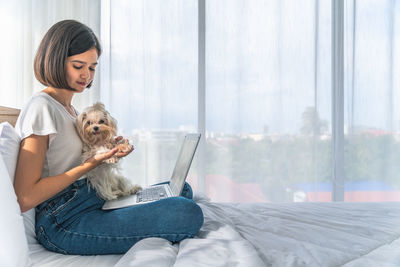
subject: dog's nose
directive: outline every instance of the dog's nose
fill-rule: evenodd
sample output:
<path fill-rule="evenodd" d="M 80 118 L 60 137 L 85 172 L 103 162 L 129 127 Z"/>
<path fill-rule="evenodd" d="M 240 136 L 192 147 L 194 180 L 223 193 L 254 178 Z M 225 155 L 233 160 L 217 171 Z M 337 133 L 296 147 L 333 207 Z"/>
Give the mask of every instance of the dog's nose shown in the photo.
<path fill-rule="evenodd" d="M 100 129 L 98 128 L 100 127 L 96 126 L 92 128 L 95 130 L 93 131 L 98 131 Z"/>

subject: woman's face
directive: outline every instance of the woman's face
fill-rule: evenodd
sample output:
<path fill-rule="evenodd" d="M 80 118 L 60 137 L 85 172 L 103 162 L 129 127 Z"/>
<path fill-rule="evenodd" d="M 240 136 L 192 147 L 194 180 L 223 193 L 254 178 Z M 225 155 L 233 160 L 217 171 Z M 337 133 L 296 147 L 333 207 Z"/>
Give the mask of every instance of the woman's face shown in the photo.
<path fill-rule="evenodd" d="M 96 48 L 93 48 L 81 54 L 74 55 L 67 58 L 66 68 L 67 78 L 68 85 L 77 92 L 83 92 L 86 87 L 92 82 L 94 78 L 95 70 L 97 63 L 98 56 Z"/>

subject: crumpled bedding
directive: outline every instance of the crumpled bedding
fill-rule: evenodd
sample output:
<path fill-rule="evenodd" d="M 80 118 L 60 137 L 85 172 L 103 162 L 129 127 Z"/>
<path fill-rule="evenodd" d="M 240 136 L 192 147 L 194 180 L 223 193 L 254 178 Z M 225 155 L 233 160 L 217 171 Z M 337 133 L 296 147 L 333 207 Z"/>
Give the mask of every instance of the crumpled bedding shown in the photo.
<path fill-rule="evenodd" d="M 221 204 L 217 207 L 230 217 L 235 228 L 242 236 L 252 244 L 257 251 L 265 266 L 357 266 L 400 266 L 400 203 L 351 203 L 338 202 L 334 203 L 302 203 L 268 204 L 240 204 L 235 206 L 230 204 Z"/>
<path fill-rule="evenodd" d="M 67 256 L 47 251 L 38 244 L 30 246 L 30 256 L 33 266 L 118 266 L 243 266 L 247 267 L 270 266 L 347 266 L 400 266 L 400 203 L 274 203 L 252 204 L 214 203 L 202 196 L 194 198 L 201 207 L 205 216 L 205 223 L 196 237 L 174 244 L 160 238 L 148 238 L 137 243 L 124 255 L 90 256 Z"/>

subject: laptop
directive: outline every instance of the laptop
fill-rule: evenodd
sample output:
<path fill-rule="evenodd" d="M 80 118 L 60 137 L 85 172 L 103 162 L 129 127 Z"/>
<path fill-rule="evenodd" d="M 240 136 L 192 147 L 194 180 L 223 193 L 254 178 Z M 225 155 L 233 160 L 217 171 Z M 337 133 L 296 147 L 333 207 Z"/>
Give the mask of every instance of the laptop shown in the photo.
<path fill-rule="evenodd" d="M 201 134 L 187 134 L 185 137 L 172 174 L 169 184 L 155 185 L 145 188 L 133 195 L 121 197 L 117 199 L 106 201 L 102 208 L 104 210 L 116 209 L 153 202 L 168 197 L 180 196 L 182 192 L 192 161 L 200 139 Z"/>

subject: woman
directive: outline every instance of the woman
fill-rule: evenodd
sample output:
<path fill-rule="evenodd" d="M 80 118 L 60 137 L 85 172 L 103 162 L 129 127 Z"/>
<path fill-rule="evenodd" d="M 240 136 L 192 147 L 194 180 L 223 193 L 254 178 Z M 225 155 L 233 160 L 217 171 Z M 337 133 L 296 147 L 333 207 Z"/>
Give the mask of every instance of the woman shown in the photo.
<path fill-rule="evenodd" d="M 115 149 L 103 154 L 97 155 L 83 163 L 80 163 L 82 144 L 74 125 L 78 113 L 71 104 L 74 94 L 82 92 L 92 84 L 101 51 L 100 43 L 91 29 L 85 25 L 73 20 L 65 20 L 57 23 L 51 27 L 42 40 L 34 61 L 35 76 L 46 88 L 32 97 L 23 108 L 17 122 L 16 129 L 22 138 L 14 185 L 22 213 L 36 207 L 36 220 L 35 231 L 39 242 L 49 250 L 61 253 L 87 255 L 124 253 L 136 242 L 147 237 L 161 237 L 175 243 L 185 238 L 192 237 L 198 232 L 203 222 L 203 215 L 199 206 L 192 199 L 192 192 L 190 186 L 186 184 L 181 197 L 169 198 L 147 204 L 109 211 L 101 210 L 104 201 L 97 196 L 94 190 L 89 190 L 85 177 L 86 173 L 100 165 L 102 161 L 113 156 L 126 157 L 132 150 L 122 154 Z"/>

